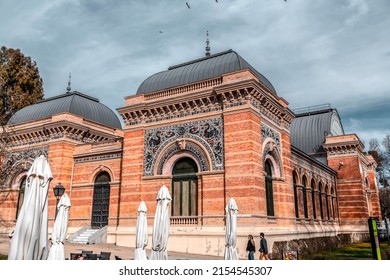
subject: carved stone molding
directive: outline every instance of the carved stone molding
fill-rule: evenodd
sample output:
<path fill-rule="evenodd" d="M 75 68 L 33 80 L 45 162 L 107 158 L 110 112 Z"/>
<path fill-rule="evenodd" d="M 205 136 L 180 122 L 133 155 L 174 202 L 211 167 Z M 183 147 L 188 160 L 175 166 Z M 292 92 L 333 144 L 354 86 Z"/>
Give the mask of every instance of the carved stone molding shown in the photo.
<path fill-rule="evenodd" d="M 215 94 L 210 96 L 199 97 L 189 100 L 178 99 L 169 104 L 161 105 L 161 102 L 154 105 L 142 106 L 140 109 L 138 106 L 125 108 L 118 111 L 121 115 L 126 125 L 131 126 L 143 123 L 152 123 L 172 119 L 205 113 L 214 111 L 218 111 L 222 109 L 220 102 Z"/>
<path fill-rule="evenodd" d="M 31 145 L 49 141 L 62 138 L 72 139 L 81 143 L 93 143 L 110 140 L 115 137 L 109 135 L 80 126 L 72 126 L 70 123 L 65 125 L 59 125 L 47 127 L 44 126 L 35 128 L 28 131 L 20 132 L 22 131 L 17 131 L 9 135 L 10 142 L 9 143 L 10 147 L 17 147 L 27 145 Z"/>

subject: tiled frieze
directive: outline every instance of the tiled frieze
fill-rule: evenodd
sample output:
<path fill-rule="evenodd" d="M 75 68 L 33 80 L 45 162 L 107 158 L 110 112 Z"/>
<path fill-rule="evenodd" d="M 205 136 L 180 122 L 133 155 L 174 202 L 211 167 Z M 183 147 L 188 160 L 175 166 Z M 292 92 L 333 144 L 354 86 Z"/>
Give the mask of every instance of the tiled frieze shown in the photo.
<path fill-rule="evenodd" d="M 209 164 L 207 160 L 207 156 L 203 149 L 202 148 L 192 142 L 179 142 L 175 145 L 173 145 L 168 148 L 164 153 L 162 158 L 158 164 L 157 175 L 162 175 L 163 173 L 163 169 L 166 162 L 169 158 L 177 152 L 183 149 L 190 151 L 196 156 L 199 163 L 201 167 L 201 171 L 206 171 L 210 170 Z"/>
<path fill-rule="evenodd" d="M 262 140 L 263 144 L 264 142 L 267 138 L 271 138 L 276 144 L 279 149 L 281 148 L 280 145 L 280 133 L 273 129 L 263 123 L 261 124 Z"/>
<path fill-rule="evenodd" d="M 268 138 L 272 139 L 272 142 L 268 142 L 265 146 L 263 152 L 263 162 L 265 162 L 267 158 L 267 154 L 271 153 L 275 160 L 278 165 L 278 169 L 280 172 L 280 177 L 282 177 L 283 176 L 281 159 L 280 155 L 281 147 L 280 137 L 280 133 L 273 129 L 263 123 L 261 125 L 262 141 L 263 144 Z"/>
<path fill-rule="evenodd" d="M 3 180 L 3 183 L 9 182 L 9 180 L 12 176 L 16 175 L 21 171 L 23 170 L 23 167 L 25 163 L 33 163 L 35 158 L 41 156 L 39 155 L 44 155 L 47 159 L 48 155 L 48 147 L 39 147 L 41 148 L 30 149 L 12 152 L 8 153 L 4 163 L 4 167 L 3 170 L 5 170 L 5 180 Z"/>
<path fill-rule="evenodd" d="M 91 156 L 79 158 L 74 159 L 75 163 L 79 163 L 93 161 L 98 161 L 110 159 L 120 158 L 122 157 L 122 153 L 116 153 L 112 154 L 103 155 Z"/>
<path fill-rule="evenodd" d="M 211 119 L 191 122 L 169 126 L 150 129 L 145 131 L 144 149 L 145 153 L 144 160 L 144 165 L 143 176 L 152 176 L 156 164 L 156 160 L 166 147 L 174 142 L 183 139 L 191 139 L 200 144 L 207 150 L 212 162 L 212 170 L 221 170 L 224 168 L 223 147 L 223 123 L 222 118 L 215 118 Z M 194 153 L 198 158 L 203 159 L 201 162 L 201 167 L 203 171 L 211 169 L 207 165 L 205 152 L 195 144 L 190 142 L 186 144 L 185 149 Z M 166 150 L 160 163 L 164 163 L 171 155 L 180 149 L 180 145 L 174 145 Z M 162 172 L 163 165 L 158 166 L 158 173 Z"/>

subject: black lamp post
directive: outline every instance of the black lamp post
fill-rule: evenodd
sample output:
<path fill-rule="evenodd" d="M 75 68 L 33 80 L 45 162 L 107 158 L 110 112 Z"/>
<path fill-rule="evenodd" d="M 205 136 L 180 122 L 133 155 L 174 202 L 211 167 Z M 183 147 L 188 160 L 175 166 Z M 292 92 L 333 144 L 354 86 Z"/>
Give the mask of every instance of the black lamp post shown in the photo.
<path fill-rule="evenodd" d="M 58 183 L 53 189 L 54 194 L 56 198 L 56 205 L 55 218 L 56 218 L 58 210 L 58 204 L 60 199 L 63 194 L 64 194 L 65 190 L 64 186 L 61 185 L 61 183 Z"/>

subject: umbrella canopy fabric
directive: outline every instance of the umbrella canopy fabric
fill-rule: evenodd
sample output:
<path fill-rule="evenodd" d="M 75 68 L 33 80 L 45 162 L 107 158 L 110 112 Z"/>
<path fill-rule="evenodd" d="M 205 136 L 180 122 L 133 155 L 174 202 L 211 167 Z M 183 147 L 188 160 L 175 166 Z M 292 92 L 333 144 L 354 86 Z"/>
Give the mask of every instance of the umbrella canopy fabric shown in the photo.
<path fill-rule="evenodd" d="M 237 216 L 238 208 L 234 199 L 235 198 L 230 198 L 230 199 L 226 207 L 226 235 L 225 250 L 224 259 L 227 260 L 238 260 L 238 255 L 236 245 L 236 240 L 237 220 Z"/>
<path fill-rule="evenodd" d="M 61 198 L 58 203 L 57 207 L 58 211 L 56 219 L 54 225 L 52 235 L 52 244 L 48 256 L 48 260 L 65 260 L 65 256 L 64 243 L 66 238 L 68 223 L 69 210 L 71 205 L 69 197 L 66 193 L 61 196 Z"/>
<path fill-rule="evenodd" d="M 47 159 L 42 155 L 35 159 L 33 164 L 27 174 L 25 190 L 25 195 L 23 203 L 15 228 L 13 237 L 10 246 L 8 258 L 10 260 L 46 260 L 48 252 L 48 187 L 52 177 L 51 170 Z"/>
<path fill-rule="evenodd" d="M 136 260 L 147 260 L 145 248 L 147 246 L 148 242 L 147 221 L 147 209 L 146 205 L 144 201 L 142 201 L 139 206 L 138 209 L 137 221 L 136 228 L 136 246 L 134 258 Z"/>
<path fill-rule="evenodd" d="M 149 260 L 168 260 L 167 247 L 169 232 L 170 221 L 169 212 L 169 206 L 171 202 L 171 197 L 168 189 L 164 184 L 158 193 L 157 198 L 157 206 L 154 221 L 153 231 L 152 238 L 152 248 Z"/>

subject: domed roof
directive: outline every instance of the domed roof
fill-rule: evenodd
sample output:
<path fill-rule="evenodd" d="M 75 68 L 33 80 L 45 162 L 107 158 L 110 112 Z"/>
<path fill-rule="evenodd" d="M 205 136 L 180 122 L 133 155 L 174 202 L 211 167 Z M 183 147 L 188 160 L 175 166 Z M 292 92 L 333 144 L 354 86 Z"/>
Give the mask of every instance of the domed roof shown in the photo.
<path fill-rule="evenodd" d="M 291 124 L 290 132 L 291 134 L 291 144 L 305 153 L 310 154 L 323 153 L 324 151 L 322 146 L 325 141 L 325 138 L 330 135 L 335 136 L 340 135 L 344 135 L 344 130 L 338 113 L 336 109 L 331 108 L 327 105 L 318 105 L 316 110 L 310 109 L 305 112 L 300 109 L 294 110 L 295 116 Z"/>
<path fill-rule="evenodd" d="M 71 113 L 92 121 L 114 128 L 121 128 L 121 124 L 118 117 L 116 115 L 112 110 L 103 104 L 97 99 L 74 90 L 73 92 L 68 92 L 64 94 L 45 99 L 35 104 L 23 108 L 13 115 L 8 122 L 9 125 L 13 125 L 49 117 L 55 114 L 64 113 Z"/>
<path fill-rule="evenodd" d="M 224 52 L 223 52 L 174 66 L 169 67 L 168 70 L 157 73 L 144 80 L 137 90 L 137 94 L 148 93 L 192 83 L 220 76 L 227 73 L 246 69 L 250 69 L 269 90 L 276 94 L 275 90 L 271 83 L 260 73 L 252 67 L 252 66 L 233 50 L 229 50 Z"/>

